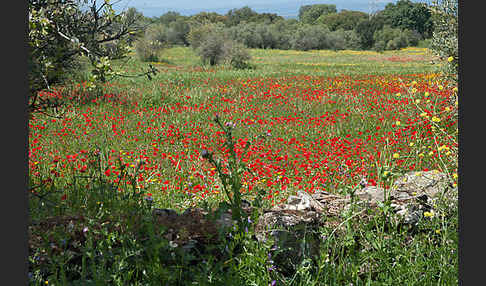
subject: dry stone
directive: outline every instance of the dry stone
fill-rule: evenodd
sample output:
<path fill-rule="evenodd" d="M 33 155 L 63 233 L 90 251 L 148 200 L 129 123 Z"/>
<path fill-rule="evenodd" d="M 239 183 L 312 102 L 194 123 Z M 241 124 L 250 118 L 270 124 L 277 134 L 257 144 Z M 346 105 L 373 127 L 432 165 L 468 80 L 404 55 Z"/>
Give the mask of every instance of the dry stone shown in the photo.
<path fill-rule="evenodd" d="M 275 251 L 273 256 L 275 263 L 281 272 L 287 273 L 291 273 L 300 262 L 306 257 L 316 257 L 318 253 L 319 249 L 320 238 L 318 229 L 320 225 L 321 214 L 325 209 L 320 202 L 307 193 L 299 190 L 295 196 L 290 196 L 286 204 L 277 206 L 263 214 L 260 218 L 256 226 L 256 236 L 258 240 L 273 239 Z"/>
<path fill-rule="evenodd" d="M 401 177 L 396 180 L 390 189 L 390 198 L 392 202 L 392 206 L 397 214 L 403 218 L 403 223 L 408 224 L 416 224 L 426 211 L 431 211 L 433 208 L 434 202 L 440 197 L 451 199 L 454 192 L 450 190 L 450 183 L 446 174 L 438 171 L 437 169 L 432 171 L 426 171 L 410 172 Z M 456 199 L 451 201 L 455 203 Z"/>
<path fill-rule="evenodd" d="M 385 198 L 385 191 L 383 188 L 374 186 L 367 186 L 361 190 L 357 191 L 355 195 L 360 199 L 368 202 L 373 205 L 376 205 L 381 202 L 381 203 L 384 202 Z"/>
<path fill-rule="evenodd" d="M 447 192 L 449 185 L 449 181 L 447 175 L 437 170 L 427 171 L 410 172 L 399 178 L 395 181 L 390 190 L 390 195 L 392 199 L 403 200 L 411 199 L 425 195 L 430 198 L 445 194 Z"/>
<path fill-rule="evenodd" d="M 313 195 L 300 191 L 286 199 L 286 203 L 264 211 L 255 225 L 256 237 L 259 241 L 270 239 L 274 243 L 275 251 L 271 254 L 276 265 L 282 272 L 291 273 L 305 257 L 316 258 L 319 252 L 320 242 L 324 239 L 320 236 L 319 227 L 338 221 L 338 226 L 343 212 L 350 207 L 351 197 L 332 194 L 318 189 Z M 374 186 L 368 186 L 355 192 L 356 204 L 360 208 L 374 208 L 383 204 L 389 198 L 392 207 L 405 224 L 416 224 L 423 216 L 424 212 L 433 210 L 434 200 L 445 194 L 452 198 L 451 194 L 457 194 L 457 189 L 451 191 L 447 175 L 438 171 L 410 172 L 397 179 L 389 190 Z M 167 227 L 170 231 L 170 240 L 187 249 L 192 249 L 199 243 L 205 244 L 215 242 L 216 235 L 222 227 L 230 227 L 234 224 L 230 211 L 224 212 L 215 220 L 207 220 L 206 213 L 199 209 L 190 209 L 179 215 L 175 211 L 155 209 L 154 215 L 159 223 Z M 245 212 L 251 213 L 250 203 L 245 202 Z M 457 198 L 450 203 L 457 203 Z"/>

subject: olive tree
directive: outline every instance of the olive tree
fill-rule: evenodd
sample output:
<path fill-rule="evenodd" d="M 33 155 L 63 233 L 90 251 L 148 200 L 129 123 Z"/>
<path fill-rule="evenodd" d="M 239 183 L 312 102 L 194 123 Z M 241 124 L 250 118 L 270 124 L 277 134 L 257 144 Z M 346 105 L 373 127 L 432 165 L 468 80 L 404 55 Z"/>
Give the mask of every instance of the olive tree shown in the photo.
<path fill-rule="evenodd" d="M 37 100 L 37 95 L 40 90 L 49 89 L 53 85 L 60 83 L 71 72 L 76 68 L 80 57 L 87 57 L 92 67 L 89 83 L 93 84 L 106 81 L 116 75 L 111 66 L 111 59 L 123 57 L 128 54 L 128 37 L 136 32 L 141 28 L 137 25 L 138 17 L 136 13 L 116 13 L 108 0 L 100 2 L 95 0 L 28 0 L 28 12 L 29 28 L 28 37 L 29 55 L 28 60 L 29 68 L 28 77 L 30 89 L 29 109 L 34 110 L 38 107 Z M 152 68 L 144 74 L 149 76 L 157 71 Z"/>

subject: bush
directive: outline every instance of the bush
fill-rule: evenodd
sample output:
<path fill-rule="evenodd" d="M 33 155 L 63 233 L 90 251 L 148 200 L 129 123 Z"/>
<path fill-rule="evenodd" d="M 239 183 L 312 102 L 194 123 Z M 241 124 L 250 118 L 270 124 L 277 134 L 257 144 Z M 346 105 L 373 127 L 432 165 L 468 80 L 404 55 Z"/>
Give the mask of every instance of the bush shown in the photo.
<path fill-rule="evenodd" d="M 320 25 L 304 25 L 299 27 L 291 39 L 291 48 L 297 50 L 304 50 L 302 51 L 317 49 L 328 49 L 332 47 L 332 44 L 328 41 L 330 40 L 329 35 L 330 31 L 326 26 Z"/>
<path fill-rule="evenodd" d="M 209 34 L 204 41 L 199 46 L 196 50 L 197 53 L 201 58 L 204 63 L 208 63 L 212 66 L 218 64 L 225 63 L 234 68 L 241 69 L 250 67 L 248 62 L 251 58 L 246 48 L 243 44 L 227 38 L 224 34 L 221 33 Z"/>
<path fill-rule="evenodd" d="M 218 64 L 222 62 L 224 58 L 223 48 L 224 42 L 224 38 L 221 34 L 218 33 L 214 34 L 210 34 L 205 37 L 204 41 L 202 41 L 197 49 L 197 53 L 201 58 L 204 63 L 208 63 L 212 66 Z"/>
<path fill-rule="evenodd" d="M 169 28 L 167 32 L 167 40 L 168 44 L 173 45 L 183 45 L 185 46 L 189 44 L 188 40 L 187 39 L 188 33 L 189 35 L 190 28 L 189 24 L 184 20 L 178 20 L 174 21 L 169 24 Z"/>
<path fill-rule="evenodd" d="M 356 26 L 354 30 L 360 37 L 360 45 L 361 49 L 367 50 L 373 48 L 375 43 L 374 38 L 374 33 L 378 30 L 383 29 L 385 19 L 381 14 L 377 14 L 369 19 L 362 19 Z"/>
<path fill-rule="evenodd" d="M 361 45 L 360 44 L 360 39 L 358 35 L 355 31 L 351 30 L 343 30 L 342 29 L 329 33 L 328 37 L 328 41 L 331 45 L 330 49 L 337 50 L 346 50 L 344 49 L 353 50 L 359 50 Z"/>
<path fill-rule="evenodd" d="M 218 34 L 222 34 L 224 26 L 222 23 L 209 23 L 202 25 L 196 22 L 191 25 L 190 30 L 187 36 L 187 40 L 191 47 L 196 51 L 206 39 L 210 35 Z"/>
<path fill-rule="evenodd" d="M 148 27 L 145 32 L 144 37 L 147 41 L 160 43 L 160 45 L 169 45 L 169 30 L 165 25 L 161 24 L 155 24 Z"/>
<path fill-rule="evenodd" d="M 144 37 L 140 39 L 138 39 L 135 43 L 135 47 L 136 53 L 140 60 L 144 62 L 158 62 L 160 59 L 160 55 L 163 48 L 163 46 L 160 42 L 156 41 L 152 41 L 147 38 L 148 37 Z"/>
<path fill-rule="evenodd" d="M 387 45 L 387 43 L 383 40 L 379 40 L 381 41 L 376 42 L 373 48 L 373 50 L 378 51 L 376 52 L 381 52 L 385 50 Z"/>
<path fill-rule="evenodd" d="M 405 29 L 406 30 L 402 30 L 398 28 L 392 28 L 389 26 L 384 26 L 383 29 L 379 30 L 374 33 L 374 37 L 375 45 L 374 50 L 380 51 L 387 50 L 396 50 L 410 46 L 414 46 L 418 45 L 420 39 L 420 35 L 416 32 Z"/>
<path fill-rule="evenodd" d="M 424 48 L 430 48 L 431 43 L 431 39 L 423 39 L 418 42 L 417 47 Z"/>
<path fill-rule="evenodd" d="M 249 53 L 243 44 L 230 40 L 226 40 L 223 46 L 223 55 L 226 62 L 232 67 L 238 69 L 243 69 L 251 67 L 248 62 L 251 58 Z"/>

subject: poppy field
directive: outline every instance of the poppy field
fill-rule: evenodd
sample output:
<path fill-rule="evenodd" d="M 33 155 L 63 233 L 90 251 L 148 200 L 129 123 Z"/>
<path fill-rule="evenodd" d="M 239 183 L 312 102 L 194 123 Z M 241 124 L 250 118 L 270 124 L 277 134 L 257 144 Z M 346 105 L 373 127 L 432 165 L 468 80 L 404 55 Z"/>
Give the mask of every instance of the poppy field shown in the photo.
<path fill-rule="evenodd" d="M 31 218 L 70 213 L 70 206 L 81 211 L 83 202 L 81 193 L 94 187 L 92 178 L 100 178 L 110 186 L 109 191 L 116 195 L 134 191 L 149 199 L 156 208 L 171 208 L 181 212 L 188 208 L 207 204 L 215 205 L 225 199 L 220 179 L 214 167 L 201 156 L 202 152 L 211 152 L 224 163 L 230 157 L 224 141 L 224 134 L 214 121 L 216 115 L 227 126 L 232 126 L 237 157 L 249 168 L 243 174 L 241 196 L 250 201 L 263 189 L 263 206 L 270 207 L 285 202 L 286 198 L 300 190 L 311 193 L 321 190 L 340 195 L 360 184 L 387 187 L 398 177 L 410 171 L 438 170 L 447 174 L 453 186 L 457 186 L 458 147 L 457 88 L 444 80 L 430 62 L 436 60 L 424 49 L 408 49 L 386 53 L 341 51 L 319 51 L 309 52 L 252 50 L 254 69 L 240 71 L 222 67 L 210 68 L 202 66 L 189 48 L 175 48 L 167 50 L 167 62 L 153 64 L 160 71 L 151 81 L 144 79 L 118 79 L 104 86 L 102 91 L 94 95 L 83 82 L 40 94 L 43 98 L 63 104 L 50 112 L 32 114 L 29 120 L 29 186 L 39 186 L 49 198 L 64 207 L 55 209 L 38 199 L 40 193 L 31 198 Z M 130 71 L 144 65 L 134 57 L 131 64 L 120 63 L 117 69 Z M 348 268 L 336 283 L 354 277 Z M 444 272 L 438 262 L 436 272 Z M 410 272 L 402 277 L 418 275 Z M 80 188 L 75 193 L 70 186 Z M 456 246 L 448 245 L 445 252 Z"/>
<path fill-rule="evenodd" d="M 194 79 L 189 87 L 184 86 L 184 82 L 161 82 L 158 96 L 153 95 L 147 100 L 140 94 L 140 100 L 109 93 L 78 106 L 67 106 L 63 118 L 57 119 L 35 114 L 29 122 L 29 170 L 33 180 L 39 178 L 57 180 L 67 176 L 89 174 L 93 168 L 95 152 L 101 153 L 103 174 L 110 182 L 117 184 L 123 180 L 121 169 L 133 170 L 142 164 L 137 176 L 136 185 L 162 201 L 173 201 L 167 197 L 176 194 L 188 202 L 195 203 L 208 197 L 218 197 L 220 185 L 214 171 L 200 156 L 201 150 L 215 151 L 224 161 L 225 155 L 222 133 L 211 119 L 217 114 L 228 124 L 234 125 L 239 154 L 250 140 L 253 142 L 243 160 L 253 172 L 245 174 L 244 184 L 249 195 L 257 185 L 267 189 L 267 199 L 273 204 L 285 199 L 289 192 L 301 189 L 310 192 L 318 188 L 334 192 L 346 185 L 356 184 L 363 180 L 372 185 L 383 185 L 383 172 L 396 173 L 436 169 L 453 175 L 457 173 L 457 118 L 454 113 L 455 105 L 450 99 L 455 90 L 439 80 L 438 74 L 417 73 L 401 75 L 368 75 L 325 77 L 303 75 L 222 80 L 214 79 Z M 54 93 L 43 96 L 60 97 L 64 95 Z M 77 96 L 82 97 L 81 84 Z"/>

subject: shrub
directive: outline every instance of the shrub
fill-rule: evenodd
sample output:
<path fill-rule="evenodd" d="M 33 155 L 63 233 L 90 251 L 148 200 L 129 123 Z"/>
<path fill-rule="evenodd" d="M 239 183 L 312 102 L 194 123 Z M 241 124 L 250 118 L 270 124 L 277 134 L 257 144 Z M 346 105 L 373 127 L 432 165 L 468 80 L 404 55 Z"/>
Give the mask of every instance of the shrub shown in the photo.
<path fill-rule="evenodd" d="M 291 39 L 291 48 L 297 50 L 304 50 L 302 51 L 317 49 L 328 49 L 332 46 L 329 42 L 329 38 L 328 36 L 330 32 L 326 26 L 320 25 L 304 25 L 299 27 Z"/>
<path fill-rule="evenodd" d="M 374 49 L 378 51 L 387 50 L 395 50 L 403 48 L 410 46 L 416 46 L 420 39 L 420 35 L 416 32 L 405 29 L 406 30 L 402 30 L 398 28 L 392 28 L 389 26 L 384 26 L 383 29 L 379 30 L 374 33 L 374 37 L 375 45 Z"/>
<path fill-rule="evenodd" d="M 196 22 L 191 25 L 191 26 L 187 36 L 187 40 L 191 47 L 196 51 L 200 46 L 206 39 L 210 35 L 218 34 L 222 34 L 224 26 L 222 23 L 209 23 L 202 25 Z"/>
<path fill-rule="evenodd" d="M 230 40 L 226 40 L 223 46 L 223 55 L 226 62 L 232 67 L 238 69 L 244 69 L 250 67 L 248 62 L 251 58 L 249 53 L 243 44 Z"/>
<path fill-rule="evenodd" d="M 300 21 L 303 23 L 308 24 L 314 24 L 318 18 L 324 15 L 332 13 L 337 13 L 336 5 L 332 4 L 316 4 L 312 5 L 305 5 L 300 7 L 298 16 Z"/>
<path fill-rule="evenodd" d="M 376 42 L 373 48 L 375 51 L 380 52 L 384 51 L 387 45 L 387 43 L 383 40 L 379 40 L 381 41 Z"/>
<path fill-rule="evenodd" d="M 169 41 L 168 38 L 169 30 L 166 25 L 160 24 L 155 24 L 150 26 L 149 26 L 145 32 L 144 36 L 147 41 L 152 42 L 157 42 L 161 44 L 162 45 L 168 45 Z"/>
<path fill-rule="evenodd" d="M 208 63 L 212 66 L 217 64 L 226 63 L 230 65 L 231 67 L 239 69 L 248 68 L 249 66 L 250 55 L 244 45 L 226 37 L 220 33 L 215 33 L 217 34 L 208 35 L 204 41 L 200 45 L 198 49 L 196 50 L 204 63 Z"/>
<path fill-rule="evenodd" d="M 332 13 L 323 15 L 319 17 L 316 21 L 318 23 L 327 25 L 331 31 L 335 31 L 340 29 L 347 30 L 353 30 L 360 21 L 364 20 L 368 20 L 369 17 L 367 13 L 362 12 L 358 11 L 353 11 L 343 10 L 338 13 Z"/>
<path fill-rule="evenodd" d="M 443 71 L 453 81 L 457 82 L 458 64 L 458 17 L 457 10 L 458 0 L 437 0 L 432 7 L 434 26 L 433 36 L 429 47 L 442 59 L 448 59 L 443 66 Z"/>
<path fill-rule="evenodd" d="M 148 37 L 144 37 L 140 39 L 138 39 L 135 43 L 135 47 L 136 53 L 140 60 L 144 62 L 156 62 L 160 60 L 160 54 L 163 48 L 163 46 L 160 42 L 156 41 L 152 41 L 147 38 Z"/>
<path fill-rule="evenodd" d="M 222 62 L 224 58 L 223 49 L 224 41 L 224 37 L 218 33 L 207 35 L 197 49 L 197 53 L 201 58 L 204 63 L 208 63 L 212 66 L 218 64 Z"/>
<path fill-rule="evenodd" d="M 187 35 L 189 34 L 190 28 L 189 24 L 184 20 L 178 20 L 174 21 L 169 24 L 169 28 L 167 32 L 167 40 L 168 44 L 173 45 L 188 45 L 189 43 L 187 39 Z"/>
<path fill-rule="evenodd" d="M 385 19 L 381 14 L 377 14 L 369 19 L 363 19 L 358 23 L 354 29 L 360 38 L 360 44 L 361 48 L 366 50 L 371 48 L 375 45 L 374 37 L 374 33 L 378 30 L 383 29 Z"/>
<path fill-rule="evenodd" d="M 328 37 L 328 41 L 331 46 L 330 48 L 334 50 L 342 50 L 346 49 L 351 50 L 356 50 L 360 49 L 360 39 L 358 35 L 355 31 L 351 30 L 343 30 L 341 29 L 336 31 L 329 33 Z"/>

